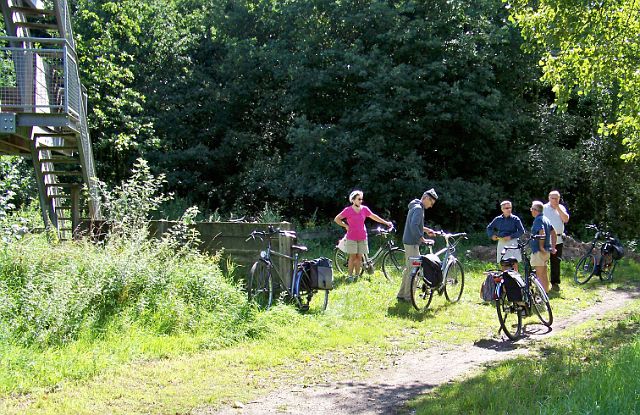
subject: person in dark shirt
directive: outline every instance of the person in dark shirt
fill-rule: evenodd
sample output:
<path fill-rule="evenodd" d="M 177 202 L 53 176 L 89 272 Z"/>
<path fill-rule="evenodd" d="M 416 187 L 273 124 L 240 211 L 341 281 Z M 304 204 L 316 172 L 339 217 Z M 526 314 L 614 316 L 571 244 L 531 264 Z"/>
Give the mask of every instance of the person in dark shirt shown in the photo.
<path fill-rule="evenodd" d="M 518 238 L 524 234 L 524 228 L 519 217 L 512 214 L 512 203 L 507 200 L 500 203 L 502 214 L 494 218 L 486 227 L 487 234 L 492 240 L 498 242 L 497 249 L 496 260 L 499 265 L 502 256 L 502 250 L 506 247 L 517 247 Z M 514 257 L 519 263 L 522 259 L 519 250 L 509 250 L 505 253 L 504 258 Z M 513 268 L 518 271 L 518 266 L 516 263 Z"/>

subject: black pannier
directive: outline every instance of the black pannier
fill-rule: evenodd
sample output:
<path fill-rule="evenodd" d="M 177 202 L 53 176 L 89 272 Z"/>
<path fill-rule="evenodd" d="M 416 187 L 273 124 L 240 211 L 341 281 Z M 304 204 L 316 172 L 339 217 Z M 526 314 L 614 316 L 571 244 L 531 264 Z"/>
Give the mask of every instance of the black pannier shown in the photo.
<path fill-rule="evenodd" d="M 437 255 L 433 254 L 421 255 L 422 261 L 422 268 L 425 281 L 431 286 L 434 287 L 438 286 L 442 283 L 443 277 L 441 267 L 441 260 Z"/>
<path fill-rule="evenodd" d="M 613 240 L 608 241 L 604 244 L 602 249 L 605 254 L 611 254 L 613 259 L 618 260 L 624 257 L 625 253 L 623 245 L 616 239 L 611 239 Z"/>
<path fill-rule="evenodd" d="M 503 286 L 506 291 L 507 299 L 512 302 L 519 301 L 523 301 L 524 297 L 525 283 L 519 273 L 511 270 L 510 271 L 506 271 L 502 273 L 503 281 Z"/>
<path fill-rule="evenodd" d="M 302 265 L 305 269 L 305 273 L 308 278 L 308 284 L 310 289 L 316 289 L 329 290 L 333 288 L 333 277 L 331 260 L 325 257 L 321 257 L 313 260 L 304 261 Z"/>

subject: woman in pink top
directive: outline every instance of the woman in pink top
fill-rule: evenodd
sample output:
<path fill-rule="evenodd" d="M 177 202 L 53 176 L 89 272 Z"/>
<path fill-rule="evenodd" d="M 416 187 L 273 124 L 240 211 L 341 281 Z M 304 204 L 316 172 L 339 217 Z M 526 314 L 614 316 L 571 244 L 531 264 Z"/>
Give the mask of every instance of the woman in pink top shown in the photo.
<path fill-rule="evenodd" d="M 334 221 L 339 225 L 345 228 L 347 232 L 346 237 L 345 252 L 349 254 L 348 265 L 348 280 L 354 280 L 361 272 L 363 255 L 369 253 L 366 229 L 364 223 L 366 218 L 368 217 L 390 228 L 392 227 L 392 223 L 381 218 L 375 214 L 367 207 L 362 205 L 363 197 L 363 192 L 359 190 L 354 190 L 349 197 L 349 201 L 353 204 L 347 207 L 335 217 Z"/>

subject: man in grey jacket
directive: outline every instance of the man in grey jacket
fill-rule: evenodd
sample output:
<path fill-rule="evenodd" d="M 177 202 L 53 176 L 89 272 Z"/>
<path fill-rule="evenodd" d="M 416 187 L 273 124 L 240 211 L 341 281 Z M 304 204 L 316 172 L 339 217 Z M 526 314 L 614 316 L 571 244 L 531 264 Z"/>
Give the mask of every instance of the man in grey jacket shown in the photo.
<path fill-rule="evenodd" d="M 405 252 L 405 266 L 401 286 L 397 296 L 398 301 L 403 302 L 411 302 L 411 286 L 410 275 L 411 269 L 409 261 L 409 257 L 416 257 L 420 255 L 419 248 L 419 244 L 427 242 L 424 236 L 425 231 L 430 236 L 434 236 L 434 230 L 424 226 L 424 210 L 432 207 L 438 198 L 436 191 L 432 188 L 424 192 L 421 199 L 415 199 L 410 202 L 408 206 L 408 211 L 403 234 L 403 241 Z"/>

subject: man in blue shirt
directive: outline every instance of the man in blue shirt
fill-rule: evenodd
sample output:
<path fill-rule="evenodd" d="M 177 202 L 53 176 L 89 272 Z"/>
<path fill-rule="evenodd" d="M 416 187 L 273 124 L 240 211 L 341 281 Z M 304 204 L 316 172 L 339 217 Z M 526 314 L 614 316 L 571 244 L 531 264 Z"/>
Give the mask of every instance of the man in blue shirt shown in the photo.
<path fill-rule="evenodd" d="M 530 246 L 532 251 L 531 260 L 531 264 L 535 269 L 537 277 L 546 292 L 549 292 L 549 281 L 547 275 L 547 263 L 550 257 L 550 253 L 555 252 L 555 247 L 557 240 L 557 235 L 550 221 L 543 214 L 543 203 L 539 201 L 533 201 L 531 208 L 531 213 L 534 219 L 531 231 L 532 238 L 530 242 Z M 532 239 L 536 235 L 540 235 L 545 237 L 540 239 Z"/>
<path fill-rule="evenodd" d="M 502 250 L 506 247 L 517 247 L 518 238 L 524 234 L 524 228 L 519 217 L 512 214 L 512 203 L 507 200 L 500 203 L 502 215 L 496 216 L 486 228 L 487 235 L 494 241 L 498 241 L 496 259 L 499 264 L 502 257 Z M 513 250 L 511 249 L 505 252 L 504 258 L 514 257 L 519 263 L 522 259 L 519 250 Z M 518 270 L 517 264 L 515 264 L 515 270 Z"/>

